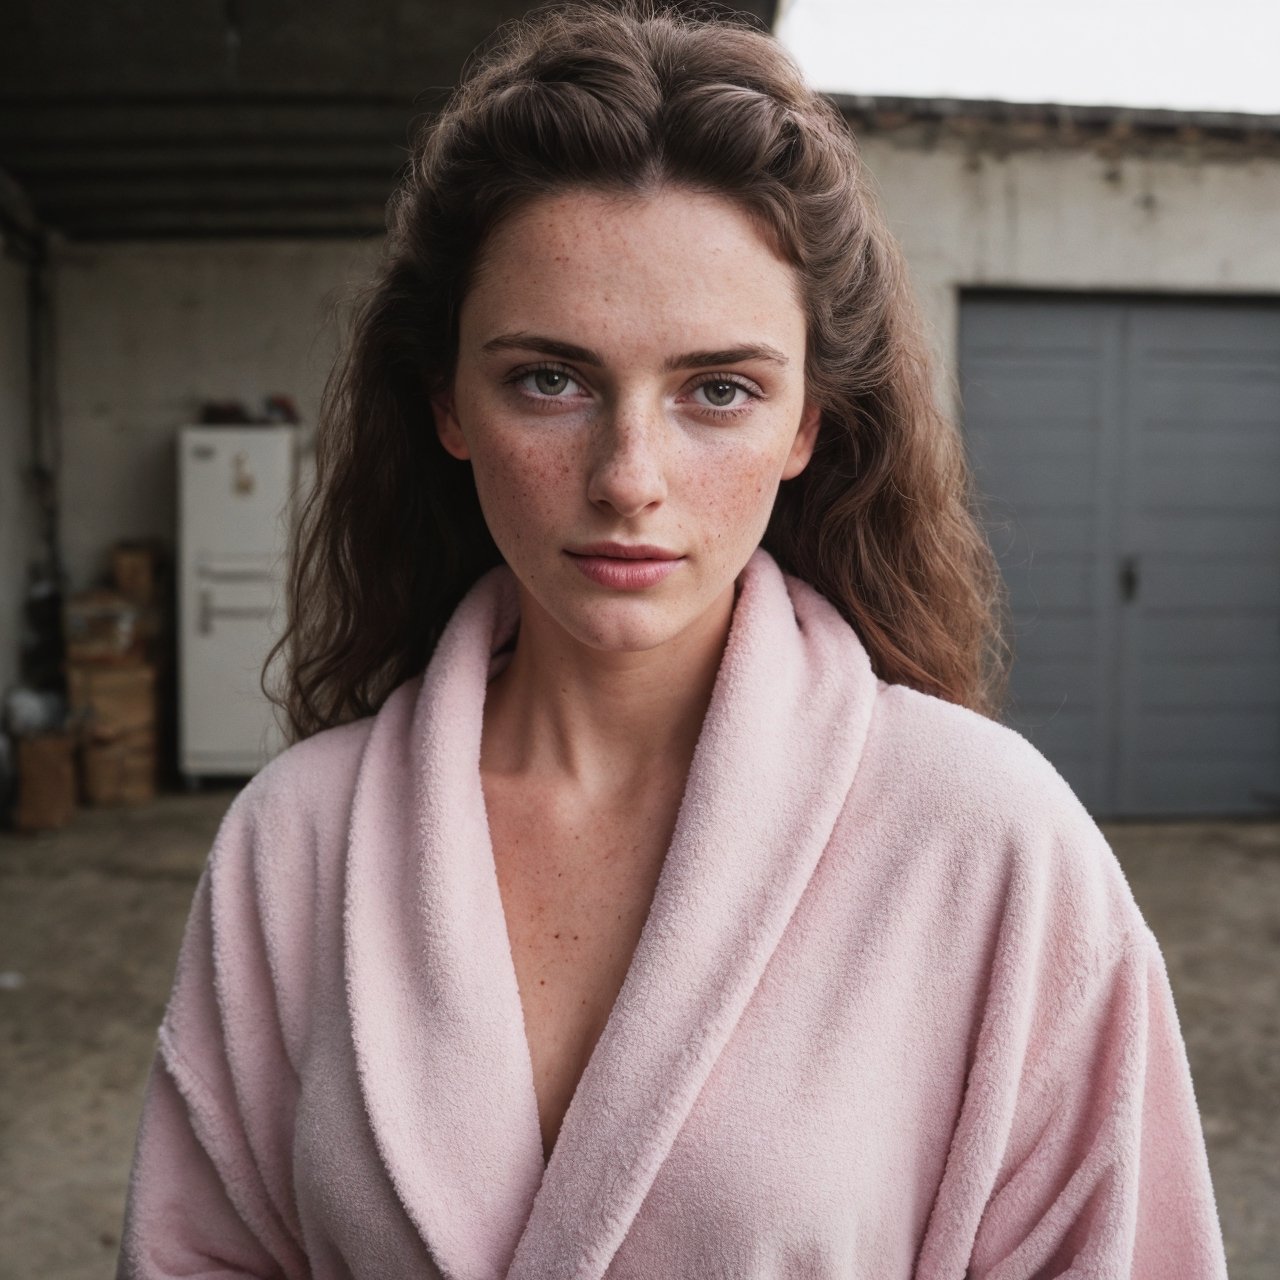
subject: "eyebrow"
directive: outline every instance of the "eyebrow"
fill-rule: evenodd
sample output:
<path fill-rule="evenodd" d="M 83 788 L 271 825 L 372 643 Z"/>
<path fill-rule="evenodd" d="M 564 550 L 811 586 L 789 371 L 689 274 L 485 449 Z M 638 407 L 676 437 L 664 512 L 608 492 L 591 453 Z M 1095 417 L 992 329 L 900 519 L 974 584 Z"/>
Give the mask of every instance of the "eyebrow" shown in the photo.
<path fill-rule="evenodd" d="M 691 352 L 667 358 L 663 366 L 665 373 L 683 369 L 732 364 L 750 360 L 763 360 L 785 366 L 789 363 L 788 357 L 772 346 L 762 343 L 752 343 L 724 349 Z M 605 362 L 601 356 L 590 349 L 549 337 L 526 332 L 516 332 L 497 336 L 481 346 L 482 352 L 495 352 L 515 349 L 539 352 L 597 367 L 603 366 Z"/>

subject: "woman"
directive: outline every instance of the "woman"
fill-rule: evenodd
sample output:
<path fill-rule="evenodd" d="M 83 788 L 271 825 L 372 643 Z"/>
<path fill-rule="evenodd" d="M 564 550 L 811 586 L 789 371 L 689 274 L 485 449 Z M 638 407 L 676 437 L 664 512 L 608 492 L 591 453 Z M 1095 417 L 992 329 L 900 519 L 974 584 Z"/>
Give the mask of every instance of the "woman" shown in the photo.
<path fill-rule="evenodd" d="M 871 203 L 848 131 L 770 37 L 731 20 L 575 6 L 506 28 L 427 131 L 393 207 L 387 256 L 322 422 L 318 481 L 294 580 L 288 707 L 296 740 L 235 798 L 197 891 L 144 1105 L 126 1215 L 121 1274 L 353 1277 L 980 1277 L 1225 1276 L 1223 1252 L 1189 1072 L 1162 960 L 1108 845 L 1058 774 L 1025 741 L 993 720 L 999 685 L 995 571 L 968 507 L 962 448 L 936 406 L 897 255 Z"/>

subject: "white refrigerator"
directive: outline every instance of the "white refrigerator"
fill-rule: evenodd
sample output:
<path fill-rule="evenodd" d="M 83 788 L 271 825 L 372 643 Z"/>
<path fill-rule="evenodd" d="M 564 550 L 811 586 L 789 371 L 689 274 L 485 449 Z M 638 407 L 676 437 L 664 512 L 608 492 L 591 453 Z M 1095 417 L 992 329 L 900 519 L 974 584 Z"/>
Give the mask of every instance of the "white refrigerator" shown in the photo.
<path fill-rule="evenodd" d="M 179 768 L 190 788 L 206 775 L 252 775 L 285 744 L 275 709 L 259 687 L 267 651 L 285 628 L 285 572 L 290 532 L 298 504 L 298 483 L 307 479 L 301 428 L 292 425 L 179 427 L 178 431 L 178 722 Z"/>

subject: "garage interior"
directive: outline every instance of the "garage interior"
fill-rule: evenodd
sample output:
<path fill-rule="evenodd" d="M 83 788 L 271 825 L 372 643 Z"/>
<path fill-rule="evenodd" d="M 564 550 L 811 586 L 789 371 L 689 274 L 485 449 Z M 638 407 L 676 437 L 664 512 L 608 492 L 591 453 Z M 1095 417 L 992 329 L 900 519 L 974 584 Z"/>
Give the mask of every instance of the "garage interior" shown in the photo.
<path fill-rule="evenodd" d="M 104 1273 L 114 1259 L 141 1096 L 191 894 L 222 814 L 250 768 L 182 769 L 179 428 L 224 423 L 295 429 L 299 475 L 348 302 L 378 252 L 386 200 L 418 124 L 440 104 L 473 48 L 527 5 L 199 0 L 83 5 L 54 1 L 5 9 L 0 27 L 0 690 L 32 692 L 19 710 L 38 719 L 79 675 L 105 735 L 88 747 L 63 734 L 40 821 L 18 829 L 18 734 L 0 744 L 0 1274 L 78 1279 Z M 988 505 L 992 537 L 1011 589 L 1017 644 L 1010 722 L 1051 758 L 1101 823 L 1165 956 L 1192 1067 L 1233 1278 L 1270 1278 L 1280 1241 L 1280 1008 L 1280 444 L 1280 120 L 1152 112 L 840 98 L 908 255 Z M 226 610 L 259 608 L 251 587 L 235 587 Z M 770 27 L 776 3 L 736 5 Z"/>

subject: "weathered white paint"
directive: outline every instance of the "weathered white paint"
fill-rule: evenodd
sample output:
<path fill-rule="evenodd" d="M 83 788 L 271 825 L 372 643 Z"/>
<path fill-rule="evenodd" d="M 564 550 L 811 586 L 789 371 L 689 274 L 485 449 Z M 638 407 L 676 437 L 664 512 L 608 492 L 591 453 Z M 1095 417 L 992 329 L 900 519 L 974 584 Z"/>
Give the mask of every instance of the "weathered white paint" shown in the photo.
<path fill-rule="evenodd" d="M 871 135 L 862 140 L 862 154 L 877 183 L 888 221 L 902 244 L 940 366 L 942 384 L 954 398 L 960 288 L 972 286 L 1193 294 L 1280 295 L 1280 157 L 1197 161 L 1189 155 L 1108 157 L 1091 152 L 1056 149 L 1016 151 L 1005 157 L 972 152 L 956 140 L 928 149 L 900 144 L 890 135 Z"/>
<path fill-rule="evenodd" d="M 61 516 L 64 551 L 72 590 L 87 586 L 106 571 L 109 546 L 118 538 L 156 534 L 172 540 L 175 529 L 175 427 L 193 421 L 206 400 L 240 399 L 255 413 L 268 393 L 292 395 L 307 422 L 314 422 L 341 331 L 340 306 L 349 289 L 366 274 L 374 242 L 340 241 L 168 242 L 63 247 L 58 255 L 55 299 L 64 461 Z"/>
<path fill-rule="evenodd" d="M 26 562 L 33 548 L 30 502 L 22 474 L 29 463 L 29 337 L 27 315 L 27 267 L 0 252 L 0 693 L 17 678 L 22 603 L 26 585 Z"/>

